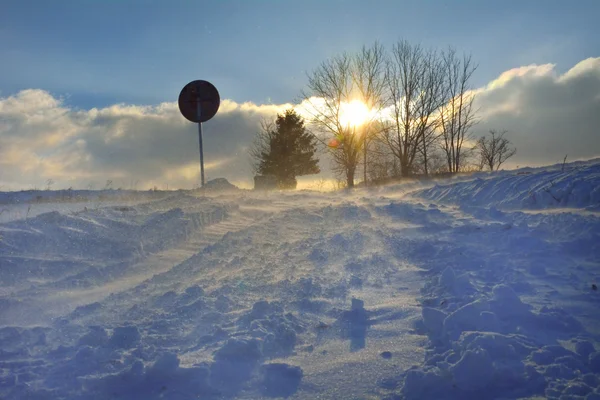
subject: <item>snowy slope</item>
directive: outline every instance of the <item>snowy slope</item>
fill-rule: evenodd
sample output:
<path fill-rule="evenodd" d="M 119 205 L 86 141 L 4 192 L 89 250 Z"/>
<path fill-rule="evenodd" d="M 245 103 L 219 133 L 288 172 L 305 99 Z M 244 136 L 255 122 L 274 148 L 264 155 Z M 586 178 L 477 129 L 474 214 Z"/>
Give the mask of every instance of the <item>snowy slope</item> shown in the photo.
<path fill-rule="evenodd" d="M 599 163 L 589 163 L 563 172 L 555 168 L 530 170 L 528 175 L 503 172 L 441 182 L 431 187 L 416 183 L 335 193 L 291 192 L 207 191 L 203 196 L 179 194 L 147 203 L 72 212 L 56 212 L 0 224 L 0 398 L 131 399 L 258 398 L 337 399 L 433 399 L 600 398 L 600 295 L 591 285 L 600 283 L 600 218 L 595 214 Z M 527 203 L 524 186 L 545 188 L 549 179 L 568 197 L 554 212 L 530 212 L 543 207 Z"/>
<path fill-rule="evenodd" d="M 564 171 L 558 168 L 538 169 L 526 169 L 514 171 L 504 171 L 492 174 L 478 174 L 475 179 L 453 184 L 438 184 L 433 187 L 418 193 L 419 197 L 446 203 L 503 208 L 508 209 L 541 209 L 566 207 L 573 208 L 582 208 L 595 211 L 600 211 L 600 163 L 588 164 L 579 164 L 573 165 L 568 165 Z"/>
<path fill-rule="evenodd" d="M 128 190 L 102 190 L 98 191 L 84 190 L 63 190 L 51 191 L 29 190 L 31 191 L 7 192 L 0 192 L 0 223 L 29 218 L 52 211 L 59 211 L 63 213 L 69 213 L 113 205 L 118 206 L 133 205 L 166 197 L 179 192 L 153 191 L 139 192 Z"/>

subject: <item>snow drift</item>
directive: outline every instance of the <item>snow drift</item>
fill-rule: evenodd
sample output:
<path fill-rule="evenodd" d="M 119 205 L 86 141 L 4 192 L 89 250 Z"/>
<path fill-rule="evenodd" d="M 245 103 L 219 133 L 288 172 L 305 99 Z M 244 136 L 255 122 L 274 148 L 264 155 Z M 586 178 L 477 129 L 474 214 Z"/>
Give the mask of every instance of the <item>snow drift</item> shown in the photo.
<path fill-rule="evenodd" d="M 596 214 L 599 162 L 568 166 L 568 171 L 555 168 L 467 176 L 428 188 L 416 183 L 338 193 L 262 193 L 250 192 L 181 194 L 144 203 L 65 212 L 52 212 L 0 224 L 0 397 L 10 399 L 60 398 L 81 399 L 297 398 L 354 399 L 580 398 L 589 400 L 600 397 L 600 322 L 599 305 L 600 219 Z M 546 195 L 549 182 L 553 182 L 550 199 Z M 555 204 L 552 195 L 565 199 Z"/>

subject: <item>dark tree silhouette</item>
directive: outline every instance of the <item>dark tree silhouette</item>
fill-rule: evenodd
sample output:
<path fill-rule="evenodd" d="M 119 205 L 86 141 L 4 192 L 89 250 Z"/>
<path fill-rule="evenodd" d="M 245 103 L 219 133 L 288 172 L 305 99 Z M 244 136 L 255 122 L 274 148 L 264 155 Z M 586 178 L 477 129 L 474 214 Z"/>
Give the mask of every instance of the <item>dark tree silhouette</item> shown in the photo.
<path fill-rule="evenodd" d="M 491 171 L 498 170 L 501 165 L 509 158 L 516 154 L 516 148 L 511 146 L 511 142 L 507 139 L 503 137 L 506 131 L 502 131 L 499 135 L 496 130 L 490 130 L 491 138 L 487 138 L 483 136 L 478 140 L 476 147 L 479 151 L 480 159 L 480 165 L 487 165 Z"/>
<path fill-rule="evenodd" d="M 445 71 L 445 86 L 447 101 L 442 105 L 440 113 L 441 122 L 440 126 L 442 133 L 441 147 L 446 156 L 449 172 L 458 173 L 466 160 L 467 152 L 463 147 L 465 140 L 470 140 L 470 131 L 477 121 L 474 105 L 475 94 L 471 89 L 470 79 L 477 68 L 470 55 L 458 56 L 455 50 L 451 48 L 443 54 L 443 67 Z"/>
<path fill-rule="evenodd" d="M 316 138 L 305 128 L 303 118 L 290 108 L 283 114 L 278 114 L 274 123 L 264 122 L 251 151 L 255 170 L 258 174 L 274 176 L 280 189 L 286 189 L 295 188 L 297 183 L 296 176 L 315 174 L 321 172 L 318 165 Z"/>
<path fill-rule="evenodd" d="M 385 73 L 385 79 L 390 113 L 387 128 L 381 138 L 388 146 L 400 165 L 402 177 L 410 175 L 414 172 L 416 158 L 419 153 L 423 158 L 424 173 L 428 174 L 428 151 L 439 135 L 436 131 L 441 122 L 437 114 L 446 101 L 445 75 L 445 67 L 441 55 L 433 50 L 427 50 L 418 45 L 413 45 L 405 40 L 401 40 L 392 46 L 391 54 L 387 62 Z"/>
<path fill-rule="evenodd" d="M 318 68 L 308 75 L 308 81 L 307 90 L 302 93 L 303 100 L 312 108 L 311 123 L 325 135 L 333 135 L 333 139 L 328 145 L 329 152 L 332 158 L 334 172 L 339 175 L 345 175 L 347 187 L 353 187 L 356 169 L 359 163 L 363 142 L 358 135 L 354 135 L 355 129 L 341 123 L 342 104 L 351 102 L 353 89 L 352 69 L 353 65 L 352 58 L 349 54 L 343 53 L 320 64 Z"/>

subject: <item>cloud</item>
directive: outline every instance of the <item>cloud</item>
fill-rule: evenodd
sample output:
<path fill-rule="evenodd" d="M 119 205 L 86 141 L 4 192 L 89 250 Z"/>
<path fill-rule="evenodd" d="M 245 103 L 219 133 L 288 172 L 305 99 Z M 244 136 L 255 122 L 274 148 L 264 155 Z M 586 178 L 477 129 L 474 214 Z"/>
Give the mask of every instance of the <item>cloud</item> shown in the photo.
<path fill-rule="evenodd" d="M 82 110 L 70 107 L 60 98 L 42 90 L 30 89 L 0 99 L 0 190 L 14 190 L 44 187 L 47 179 L 55 180 L 55 187 L 102 187 L 108 179 L 113 181 L 113 187 L 135 187 L 139 189 L 152 187 L 189 188 L 197 185 L 199 173 L 197 139 L 197 127 L 180 116 L 176 103 L 164 103 L 154 106 L 119 104 L 99 109 Z M 511 165 L 536 165 L 559 162 L 567 152 L 570 160 L 600 156 L 600 57 L 582 61 L 563 74 L 559 74 L 553 64 L 524 66 L 507 71 L 475 92 L 481 120 L 474 130 L 475 137 L 484 134 L 489 129 L 509 130 L 507 136 L 519 149 Z M 291 106 L 306 115 L 308 104 L 278 104 L 261 105 L 224 100 L 216 117 L 204 125 L 205 164 L 207 178 L 225 177 L 236 184 L 250 186 L 252 181 L 248 150 L 262 118 L 271 118 Z M 314 178 L 328 178 L 326 173 Z M 328 162 L 320 163 L 325 171 Z"/>
<path fill-rule="evenodd" d="M 567 152 L 571 160 L 596 157 L 600 155 L 600 58 L 590 58 L 580 62 L 562 75 L 557 72 L 554 64 L 534 65 L 513 69 L 505 72 L 482 89 L 477 90 L 476 104 L 480 111 L 481 123 L 473 130 L 480 135 L 486 133 L 488 129 L 508 130 L 507 137 L 518 147 L 518 153 L 511 161 L 511 165 L 539 165 L 560 162 Z"/>
<path fill-rule="evenodd" d="M 113 181 L 113 187 L 130 187 L 135 181 L 137 188 L 158 187 L 192 187 L 197 184 L 199 173 L 197 126 L 181 117 L 176 103 L 164 103 L 157 106 L 143 106 L 119 104 L 100 109 L 78 110 L 67 107 L 62 100 L 45 91 L 30 89 L 0 100 L 0 183 L 4 190 L 43 187 L 47 178 L 56 181 L 55 187 L 86 187 L 91 184 L 99 188 L 109 179 Z M 208 178 L 225 177 L 237 183 L 252 182 L 247 150 L 263 118 L 271 118 L 291 105 L 257 105 L 250 103 L 239 104 L 225 99 L 217 116 L 203 126 L 206 174 Z"/>

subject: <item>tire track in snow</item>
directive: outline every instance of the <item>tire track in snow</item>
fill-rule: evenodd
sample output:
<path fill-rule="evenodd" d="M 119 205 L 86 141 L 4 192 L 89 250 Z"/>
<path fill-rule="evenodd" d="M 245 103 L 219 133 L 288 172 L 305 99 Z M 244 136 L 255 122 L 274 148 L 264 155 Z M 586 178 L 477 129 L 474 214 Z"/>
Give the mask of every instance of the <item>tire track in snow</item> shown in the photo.
<path fill-rule="evenodd" d="M 230 211 L 225 218 L 215 221 L 208 217 L 203 217 L 194 223 L 195 228 L 188 233 L 184 241 L 174 243 L 171 247 L 148 255 L 140 261 L 128 265 L 124 265 L 122 273 L 117 279 L 112 279 L 104 283 L 87 288 L 76 288 L 61 290 L 44 290 L 43 287 L 38 287 L 15 294 L 10 294 L 12 298 L 22 297 L 28 299 L 25 312 L 21 311 L 3 316 L 12 325 L 19 324 L 26 325 L 47 324 L 52 320 L 68 314 L 77 308 L 100 301 L 110 295 L 115 295 L 134 287 L 158 274 L 165 273 L 219 240 L 229 232 L 236 232 L 252 224 L 255 219 L 235 211 Z"/>

